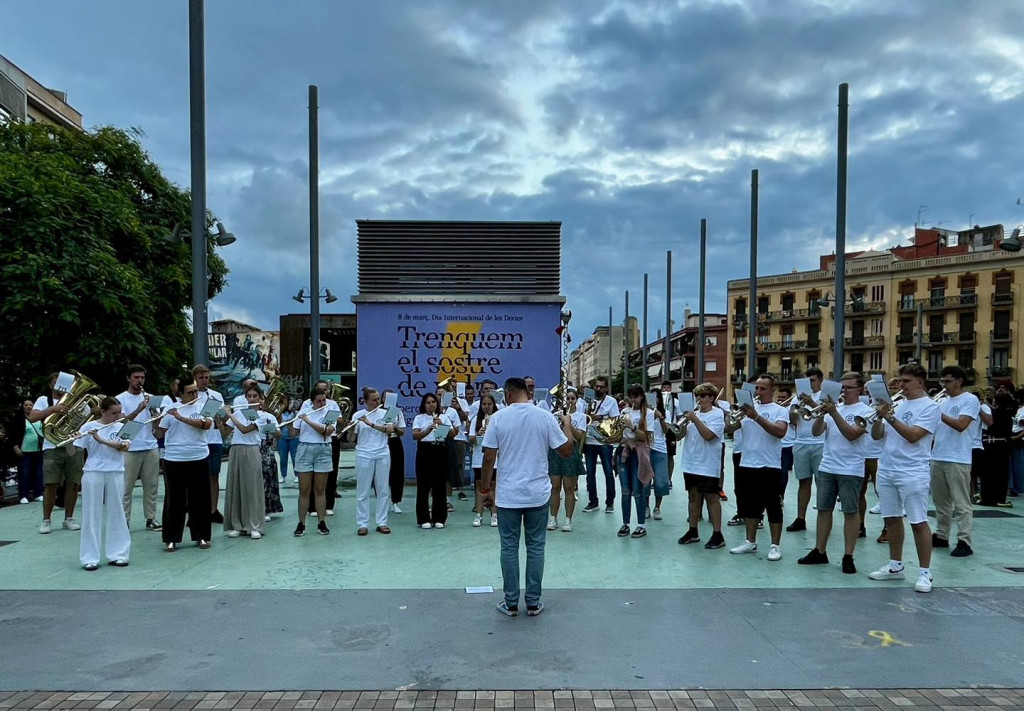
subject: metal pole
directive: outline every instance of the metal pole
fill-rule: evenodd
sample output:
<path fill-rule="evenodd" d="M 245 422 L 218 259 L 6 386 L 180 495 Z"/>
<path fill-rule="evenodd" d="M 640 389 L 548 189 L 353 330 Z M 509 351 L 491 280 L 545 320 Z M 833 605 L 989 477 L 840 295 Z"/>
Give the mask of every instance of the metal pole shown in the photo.
<path fill-rule="evenodd" d="M 613 328 L 613 309 L 610 305 L 609 309 L 608 326 L 608 363 L 609 367 L 607 376 L 609 380 L 608 382 L 610 390 L 613 375 L 613 350 L 612 346 L 613 342 L 612 338 Z"/>
<path fill-rule="evenodd" d="M 204 0 L 190 0 L 189 7 L 190 130 L 191 166 L 191 199 L 193 360 L 195 364 L 209 364 L 207 302 L 208 282 L 206 208 L 205 95 Z"/>
<path fill-rule="evenodd" d="M 756 360 L 756 336 L 758 316 L 756 306 L 757 284 L 757 253 L 758 219 L 758 170 L 751 170 L 751 202 L 750 225 L 750 263 L 748 309 L 749 313 L 748 324 L 748 337 L 747 378 L 755 376 Z"/>
<path fill-rule="evenodd" d="M 623 390 L 624 394 L 628 393 L 629 385 L 629 356 L 630 352 L 629 333 L 629 290 L 625 291 L 625 316 L 623 330 L 624 354 L 623 363 L 624 371 Z"/>
<path fill-rule="evenodd" d="M 319 301 L 320 297 L 319 262 L 319 202 L 318 179 L 319 167 L 318 144 L 318 86 L 309 85 L 309 179 L 310 243 L 310 285 L 311 313 L 310 330 L 311 356 L 311 385 L 320 379 L 320 310 Z"/>
<path fill-rule="evenodd" d="M 924 336 L 923 331 L 923 300 L 917 299 L 916 308 L 917 306 L 917 328 L 916 351 L 916 360 L 920 365 L 922 362 L 922 356 L 923 340 Z"/>
<path fill-rule="evenodd" d="M 643 303 L 643 324 L 642 353 L 642 385 L 645 392 L 648 390 L 648 375 L 647 371 L 648 363 L 648 274 L 644 273 L 644 280 Z"/>
<path fill-rule="evenodd" d="M 672 253 L 669 249 L 666 256 L 666 324 L 665 337 L 663 349 L 663 380 L 667 381 L 671 381 L 671 343 L 672 329 L 671 306 L 672 276 Z"/>
<path fill-rule="evenodd" d="M 846 220 L 847 214 L 847 156 L 848 134 L 848 95 L 849 85 L 843 82 L 839 87 L 839 99 L 837 161 L 837 198 L 836 231 L 835 292 L 836 306 L 834 322 L 834 351 L 833 378 L 838 379 L 845 370 L 844 341 L 845 337 L 845 308 L 846 304 L 845 267 Z"/>
<path fill-rule="evenodd" d="M 706 251 L 707 219 L 702 217 L 700 231 L 700 255 L 699 278 L 699 313 L 698 336 L 697 365 L 697 384 L 703 384 L 705 377 L 705 302 L 706 280 Z"/>

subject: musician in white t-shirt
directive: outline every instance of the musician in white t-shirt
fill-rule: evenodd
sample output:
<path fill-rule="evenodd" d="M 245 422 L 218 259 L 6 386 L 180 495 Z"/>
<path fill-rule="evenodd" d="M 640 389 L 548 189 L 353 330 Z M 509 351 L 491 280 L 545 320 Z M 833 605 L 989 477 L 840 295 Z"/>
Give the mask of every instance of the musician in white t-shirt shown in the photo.
<path fill-rule="evenodd" d="M 912 529 L 921 568 L 915 590 L 924 593 L 932 591 L 933 581 L 930 565 L 932 553 L 932 538 L 927 516 L 930 481 L 930 455 L 934 433 L 941 423 L 941 411 L 938 405 L 927 397 L 925 387 L 927 372 L 919 363 L 909 363 L 898 368 L 900 386 L 905 398 L 895 409 L 885 403 L 879 403 L 877 409 L 879 416 L 871 428 L 871 435 L 876 440 L 885 440 L 878 468 L 877 485 L 881 509 L 888 532 L 890 561 L 868 576 L 874 580 L 902 580 L 905 576 L 902 558 L 904 537 L 903 512 Z"/>
<path fill-rule="evenodd" d="M 931 493 L 936 512 L 936 530 L 932 538 L 933 547 L 948 548 L 954 520 L 957 527 L 957 543 L 951 557 L 965 557 L 973 554 L 972 542 L 973 512 L 970 487 L 973 438 L 972 424 L 980 421 L 980 402 L 976 396 L 963 390 L 967 375 L 959 366 L 946 366 L 940 372 L 940 381 L 947 395 L 940 403 L 941 423 L 936 431 L 931 456 Z"/>
<path fill-rule="evenodd" d="M 856 574 L 853 556 L 860 528 L 860 494 L 864 477 L 864 444 L 870 439 L 866 434 L 866 421 L 874 410 L 859 400 L 864 386 L 862 376 L 855 372 L 847 372 L 841 378 L 841 404 L 836 404 L 822 397 L 818 401 L 824 409 L 823 413 L 813 421 L 812 432 L 814 436 L 823 435 L 823 451 L 816 478 L 817 498 L 816 546 L 797 562 L 802 565 L 829 564 L 826 548 L 833 521 L 833 512 L 838 497 L 844 517 L 844 555 L 842 561 L 842 573 Z"/>
<path fill-rule="evenodd" d="M 227 426 L 225 415 L 217 412 L 213 417 L 213 426 L 205 432 L 206 441 L 208 446 L 208 462 L 210 481 L 211 517 L 211 523 L 224 523 L 224 518 L 219 509 L 220 489 L 219 477 L 222 467 L 224 435 L 231 431 Z M 209 398 L 224 403 L 224 399 L 221 394 L 209 386 L 211 378 L 211 370 L 203 364 L 197 364 L 192 369 L 192 375 L 199 389 L 198 394 L 199 398 Z"/>
<path fill-rule="evenodd" d="M 352 416 L 356 446 L 356 472 L 357 480 L 356 513 L 357 536 L 367 536 L 370 512 L 369 497 L 371 488 L 375 489 L 376 503 L 375 530 L 382 534 L 391 534 L 388 526 L 390 457 L 388 439 L 395 431 L 395 424 L 385 422 L 386 409 L 381 406 L 381 397 L 377 390 L 370 388 L 363 388 L 365 406 Z"/>
<path fill-rule="evenodd" d="M 806 530 L 806 513 L 811 497 L 812 482 L 818 473 L 823 451 L 824 437 L 812 434 L 813 424 L 800 416 L 794 407 L 790 412 L 790 424 L 795 430 L 795 439 L 793 445 L 793 470 L 798 483 L 797 504 L 797 517 L 786 529 L 789 533 Z M 806 370 L 805 375 L 810 382 L 813 395 L 809 398 L 805 395 L 798 399 L 809 407 L 814 408 L 820 401 L 823 373 L 818 367 L 811 367 Z"/>
<path fill-rule="evenodd" d="M 702 506 L 706 504 L 713 533 L 704 547 L 708 549 L 719 549 L 726 545 L 721 529 L 722 520 L 719 481 L 725 430 L 725 413 L 714 401 L 716 390 L 713 385 L 705 383 L 696 387 L 693 392 L 698 409 L 682 413 L 684 418 L 682 435 L 684 483 L 688 494 L 689 506 L 688 529 L 677 542 L 684 545 L 699 542 L 698 522 Z"/>
<path fill-rule="evenodd" d="M 143 427 L 131 441 L 129 450 L 124 455 L 123 507 L 125 516 L 130 527 L 133 499 L 133 492 L 136 482 L 141 480 L 143 495 L 143 507 L 145 518 L 145 529 L 158 532 L 161 527 L 156 515 L 160 473 L 160 459 L 158 445 L 150 427 Z M 128 367 L 127 375 L 128 389 L 117 396 L 125 417 L 138 422 L 144 422 L 153 416 L 149 409 L 150 395 L 144 392 L 146 369 L 142 365 L 134 364 Z"/>
<path fill-rule="evenodd" d="M 596 470 L 598 459 L 600 460 L 605 480 L 605 513 L 612 514 L 614 510 L 616 487 L 612 469 L 613 450 L 611 445 L 604 444 L 588 434 L 584 446 L 588 503 L 584 508 L 583 512 L 596 512 L 600 507 L 598 498 Z M 599 424 L 604 418 L 615 418 L 619 416 L 619 407 L 613 398 L 609 396 L 609 382 L 607 376 L 598 376 L 595 380 L 594 389 L 596 394 L 594 399 L 590 404 L 588 412 L 594 424 Z"/>
<path fill-rule="evenodd" d="M 276 419 L 268 413 L 261 411 L 262 392 L 255 381 L 251 381 L 243 395 L 245 403 L 233 405 L 228 420 L 228 426 L 233 429 L 224 497 L 224 529 L 228 536 L 234 538 L 244 535 L 258 541 L 263 535 L 266 512 L 266 503 L 260 446 L 264 435 L 260 428 L 269 423 L 276 423 Z"/>

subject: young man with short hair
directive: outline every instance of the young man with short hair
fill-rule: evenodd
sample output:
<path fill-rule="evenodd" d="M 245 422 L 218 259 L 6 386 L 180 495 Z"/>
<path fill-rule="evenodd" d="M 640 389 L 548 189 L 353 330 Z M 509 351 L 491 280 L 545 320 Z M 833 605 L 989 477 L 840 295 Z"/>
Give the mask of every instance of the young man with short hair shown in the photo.
<path fill-rule="evenodd" d="M 613 449 L 611 445 L 603 444 L 588 432 L 584 445 L 588 502 L 582 511 L 591 512 L 599 510 L 596 470 L 597 462 L 600 457 L 605 480 L 605 513 L 613 514 L 616 489 L 612 466 Z M 617 418 L 620 414 L 618 404 L 609 394 L 609 382 L 607 376 L 599 376 L 594 380 L 595 399 L 590 405 L 588 411 L 595 425 L 607 418 Z"/>
<path fill-rule="evenodd" d="M 156 517 L 160 472 L 160 459 L 158 443 L 151 427 L 145 426 L 132 438 L 128 451 L 124 453 L 124 474 L 123 507 L 127 522 L 130 527 L 134 488 L 137 481 L 141 480 L 143 493 L 143 507 L 145 518 L 145 529 L 152 531 L 160 531 L 162 527 Z M 141 423 L 151 418 L 149 410 L 150 395 L 144 392 L 146 369 L 141 365 L 133 364 L 128 367 L 126 378 L 128 384 L 126 390 L 116 397 L 121 405 L 124 417 Z"/>
<path fill-rule="evenodd" d="M 817 475 L 823 454 L 824 435 L 814 436 L 812 423 L 803 419 L 795 407 L 790 412 L 790 424 L 797 431 L 793 446 L 793 470 L 798 483 L 797 502 L 797 518 L 785 529 L 790 532 L 806 530 L 806 513 L 810 502 L 812 483 Z M 810 381 L 812 392 L 810 399 L 803 398 L 803 402 L 809 407 L 814 407 L 820 402 L 823 373 L 818 367 L 812 367 L 805 370 L 805 375 Z"/>
<path fill-rule="evenodd" d="M 972 542 L 973 510 L 970 487 L 973 439 L 972 424 L 980 418 L 980 402 L 977 397 L 963 389 L 967 375 L 959 366 L 946 366 L 940 372 L 940 381 L 947 395 L 940 403 L 941 423 L 936 431 L 931 456 L 931 490 L 936 512 L 936 530 L 932 537 L 933 548 L 948 548 L 954 520 L 957 526 L 957 543 L 951 557 L 965 557 L 973 554 Z"/>

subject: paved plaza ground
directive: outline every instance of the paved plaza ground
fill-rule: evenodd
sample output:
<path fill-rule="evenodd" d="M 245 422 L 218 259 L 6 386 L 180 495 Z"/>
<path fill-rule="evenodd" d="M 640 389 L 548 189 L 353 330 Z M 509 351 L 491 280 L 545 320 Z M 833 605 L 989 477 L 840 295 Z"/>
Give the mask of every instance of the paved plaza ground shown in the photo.
<path fill-rule="evenodd" d="M 680 489 L 665 500 L 663 521 L 651 521 L 646 539 L 617 538 L 620 514 L 576 514 L 573 533 L 548 533 L 543 616 L 508 620 L 494 610 L 501 588 L 496 528 L 473 528 L 469 503 L 459 502 L 446 530 L 416 529 L 410 487 L 403 515 L 392 515 L 392 535 L 355 536 L 353 492 L 347 491 L 330 523 L 333 535 L 294 538 L 296 489 L 283 489 L 286 513 L 274 518 L 261 541 L 215 535 L 211 551 L 187 547 L 172 556 L 161 551 L 160 536 L 134 523 L 130 568 L 83 572 L 78 563 L 78 534 L 57 528 L 49 536 L 38 535 L 39 503 L 0 508 L 0 609 L 0 690 L 86 692 L 93 694 L 0 694 L 0 709 L 59 708 L 361 708 L 731 708 L 761 706 L 982 706 L 1019 707 L 1024 701 L 1009 689 L 1024 686 L 1024 572 L 1023 510 L 977 509 L 974 556 L 957 560 L 938 550 L 933 563 L 936 588 L 930 595 L 913 592 L 917 554 L 907 549 L 908 581 L 877 584 L 866 575 L 888 559 L 888 547 L 874 542 L 882 522 L 872 515 L 857 552 L 858 575 L 840 573 L 841 543 L 838 528 L 829 544 L 830 566 L 799 567 L 795 561 L 813 545 L 813 531 L 783 535 L 783 560 L 768 563 L 766 530 L 757 556 L 738 556 L 675 543 L 685 528 L 685 497 Z M 742 528 L 724 529 L 730 546 L 742 541 Z M 795 484 L 786 498 L 787 522 L 795 513 Z M 466 594 L 466 586 L 493 586 L 492 594 Z M 237 693 L 220 696 L 189 692 L 282 692 L 289 694 Z M 351 690 L 344 696 L 309 689 Z M 141 512 L 141 489 L 136 489 L 135 511 Z M 727 517 L 736 511 L 732 500 L 723 506 Z M 841 691 L 794 693 L 840 687 Z M 173 695 L 142 694 L 158 689 Z"/>

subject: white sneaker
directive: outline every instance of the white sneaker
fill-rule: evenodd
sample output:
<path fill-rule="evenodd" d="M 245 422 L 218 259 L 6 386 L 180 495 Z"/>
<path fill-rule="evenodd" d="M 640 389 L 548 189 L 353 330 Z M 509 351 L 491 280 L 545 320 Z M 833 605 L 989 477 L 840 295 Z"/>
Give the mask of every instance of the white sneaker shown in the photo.
<path fill-rule="evenodd" d="M 653 520 L 662 520 L 662 514 L 660 508 L 656 508 L 653 510 L 653 514 L 652 516 Z"/>
<path fill-rule="evenodd" d="M 869 509 L 869 513 L 872 514 L 876 514 L 876 515 L 880 514 L 880 503 L 877 503 Z"/>
<path fill-rule="evenodd" d="M 475 514 L 474 519 L 472 523 L 473 527 L 482 527 L 482 514 Z"/>
<path fill-rule="evenodd" d="M 423 529 L 428 529 L 426 530 L 432 529 L 432 524 L 430 523 L 425 523 L 420 526 Z"/>
<path fill-rule="evenodd" d="M 48 519 L 44 519 L 41 524 L 39 528 L 39 534 L 50 534 L 52 529 L 51 525 L 51 521 Z"/>
<path fill-rule="evenodd" d="M 284 477 L 280 476 L 279 475 L 278 480 L 279 484 L 284 483 L 286 481 Z"/>
<path fill-rule="evenodd" d="M 259 531 L 255 530 L 254 530 L 250 532 L 250 538 L 254 540 L 262 539 L 262 535 Z"/>
<path fill-rule="evenodd" d="M 34 499 L 35 502 L 41 502 L 43 501 L 43 497 L 41 496 L 39 496 Z"/>
<path fill-rule="evenodd" d="M 781 560 L 782 554 L 781 547 L 778 545 L 772 544 L 769 549 L 767 557 L 768 561 L 776 561 Z"/>
<path fill-rule="evenodd" d="M 227 533 L 227 537 L 232 538 L 236 538 L 240 536 L 240 532 L 237 530 L 232 530 Z"/>
<path fill-rule="evenodd" d="M 436 529 L 441 529 L 445 528 L 445 524 L 440 522 L 436 522 L 438 523 L 434 523 L 433 527 Z"/>
<path fill-rule="evenodd" d="M 561 532 L 572 532 L 573 529 L 571 519 L 566 519 L 564 523 L 561 528 Z"/>
<path fill-rule="evenodd" d="M 885 563 L 879 570 L 871 572 L 868 577 L 873 580 L 879 581 L 892 580 L 901 580 L 905 579 L 904 567 L 897 570 L 892 569 L 889 563 Z"/>
<path fill-rule="evenodd" d="M 269 515 L 265 515 L 264 521 L 266 522 L 270 522 L 271 520 L 271 516 Z"/>
<path fill-rule="evenodd" d="M 29 501 L 26 497 L 22 497 L 19 502 L 21 504 L 27 504 L 30 502 Z"/>
<path fill-rule="evenodd" d="M 81 525 L 73 518 L 66 518 L 63 522 L 63 528 L 67 530 L 76 531 L 81 530 Z"/>
<path fill-rule="evenodd" d="M 651 508 L 648 506 L 646 507 L 645 518 L 647 518 L 651 517 Z"/>
<path fill-rule="evenodd" d="M 757 544 L 746 540 L 741 545 L 731 548 L 729 553 L 736 554 L 751 554 L 757 552 Z"/>
<path fill-rule="evenodd" d="M 931 592 L 933 587 L 933 577 L 930 573 L 922 571 L 915 585 L 915 592 L 926 593 Z"/>
<path fill-rule="evenodd" d="M 550 515 L 548 519 L 547 530 L 549 531 L 553 531 L 557 529 L 558 525 L 556 517 Z"/>
<path fill-rule="evenodd" d="M 497 527 L 498 525 L 498 519 L 497 514 L 491 514 L 490 525 L 490 527 Z"/>
<path fill-rule="evenodd" d="M 392 513 L 398 514 L 402 514 L 403 512 L 399 505 L 400 504 L 394 503 L 392 505 Z"/>
<path fill-rule="evenodd" d="M 334 509 L 326 509 L 326 516 L 333 516 L 335 512 L 334 513 Z"/>

